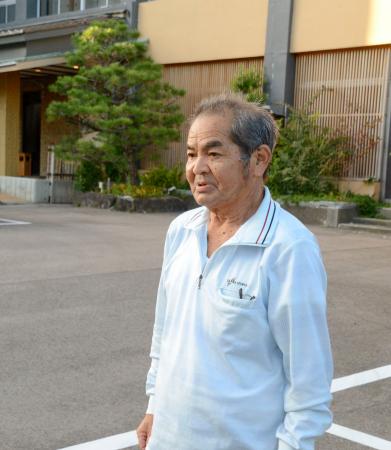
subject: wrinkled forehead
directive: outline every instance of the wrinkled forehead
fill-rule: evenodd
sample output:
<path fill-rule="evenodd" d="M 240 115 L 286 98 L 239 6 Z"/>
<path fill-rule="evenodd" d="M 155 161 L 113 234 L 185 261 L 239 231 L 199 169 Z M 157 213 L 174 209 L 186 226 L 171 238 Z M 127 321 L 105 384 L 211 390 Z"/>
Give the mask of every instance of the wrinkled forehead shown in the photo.
<path fill-rule="evenodd" d="M 231 128 L 233 116 L 231 112 L 223 112 L 219 113 L 203 113 L 195 118 L 190 127 L 188 135 L 188 142 L 201 142 L 205 140 L 214 138 L 217 139 L 221 139 L 228 143 L 228 142 L 232 142 L 231 137 Z"/>

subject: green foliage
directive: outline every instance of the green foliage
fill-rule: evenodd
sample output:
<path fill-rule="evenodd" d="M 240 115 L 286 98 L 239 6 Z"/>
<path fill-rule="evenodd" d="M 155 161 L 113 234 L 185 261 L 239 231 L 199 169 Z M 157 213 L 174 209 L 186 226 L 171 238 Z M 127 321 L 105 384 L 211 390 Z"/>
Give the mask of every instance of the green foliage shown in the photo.
<path fill-rule="evenodd" d="M 242 68 L 241 68 L 239 73 L 232 82 L 232 88 L 233 92 L 242 93 L 248 101 L 257 103 L 262 104 L 266 104 L 266 95 L 264 92 L 264 79 L 263 74 L 259 73 L 254 69 L 246 71 Z"/>
<path fill-rule="evenodd" d="M 148 44 L 144 41 L 139 40 L 139 34 L 129 29 L 125 22 L 113 18 L 99 22 L 94 22 L 81 33 L 75 35 L 73 39 L 74 50 L 66 55 L 66 61 L 69 66 L 79 66 L 78 74 L 71 76 L 61 76 L 49 89 L 64 99 L 52 101 L 47 110 L 48 120 L 64 119 L 75 126 L 75 132 L 61 141 L 55 150 L 63 158 L 104 164 L 111 163 L 124 180 L 129 177 L 134 185 L 137 181 L 137 170 L 140 160 L 147 149 L 158 150 L 165 149 L 170 141 L 179 140 L 179 128 L 183 118 L 176 100 L 183 92 L 162 81 L 162 68 L 147 56 Z"/>
<path fill-rule="evenodd" d="M 376 217 L 378 214 L 378 209 L 380 205 L 376 200 L 371 197 L 367 195 L 358 195 L 347 192 L 346 199 L 356 204 L 358 213 L 360 216 L 371 217 Z"/>
<path fill-rule="evenodd" d="M 78 167 L 76 172 L 75 179 L 75 189 L 82 192 L 86 192 L 93 191 L 97 188 L 98 182 L 104 178 L 102 167 L 90 161 L 82 161 Z"/>
<path fill-rule="evenodd" d="M 314 194 L 306 193 L 307 194 L 275 195 L 280 201 L 297 204 L 301 202 L 320 201 L 348 202 L 356 204 L 358 213 L 360 216 L 371 217 L 376 217 L 378 214 L 378 209 L 384 205 L 380 202 L 378 202 L 370 196 L 354 194 L 349 191 L 347 192 L 335 192 Z"/>
<path fill-rule="evenodd" d="M 150 170 L 146 173 L 140 176 L 141 185 L 135 185 L 123 183 L 114 183 L 111 188 L 110 193 L 117 195 L 129 195 L 133 197 L 160 197 L 165 196 L 168 189 L 174 186 L 178 189 L 184 189 L 188 188 L 187 182 L 183 181 L 183 171 L 179 165 L 169 169 L 162 165 L 161 165 Z"/>
<path fill-rule="evenodd" d="M 162 165 L 161 165 L 150 170 L 146 173 L 140 177 L 143 186 L 154 186 L 163 188 L 167 189 L 172 187 L 176 187 L 178 189 L 189 189 L 188 183 L 183 180 L 183 169 L 178 165 L 170 169 L 169 169 Z"/>
<path fill-rule="evenodd" d="M 130 184 L 121 183 L 119 184 L 113 184 L 110 193 L 119 196 L 123 196 L 127 195 L 136 198 L 156 197 L 160 197 L 164 196 L 164 190 L 162 187 L 150 186 L 128 185 Z"/>
<path fill-rule="evenodd" d="M 290 109 L 290 115 L 286 126 L 281 128 L 279 142 L 273 153 L 272 163 L 269 170 L 268 185 L 275 194 L 302 194 L 309 193 L 314 194 L 327 193 L 334 190 L 333 186 L 326 178 L 332 176 L 338 176 L 342 161 L 349 153 L 347 146 L 348 139 L 343 136 L 333 134 L 329 129 L 318 125 L 316 115 L 293 109 Z"/>
<path fill-rule="evenodd" d="M 289 203 L 298 204 L 302 202 L 321 201 L 347 201 L 343 194 L 334 192 L 328 192 L 330 193 L 310 194 L 309 193 L 303 194 L 274 194 L 272 195 L 280 201 Z"/>

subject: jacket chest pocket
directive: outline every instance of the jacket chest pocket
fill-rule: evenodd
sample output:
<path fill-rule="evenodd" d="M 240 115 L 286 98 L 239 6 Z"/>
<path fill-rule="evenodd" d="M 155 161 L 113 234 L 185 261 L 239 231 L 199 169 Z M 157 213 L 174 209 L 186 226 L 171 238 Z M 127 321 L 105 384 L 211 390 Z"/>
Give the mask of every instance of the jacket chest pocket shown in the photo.
<path fill-rule="evenodd" d="M 218 300 L 223 304 L 227 304 L 235 307 L 247 309 L 256 307 L 257 301 L 257 297 L 246 288 L 240 288 L 225 287 L 218 289 Z"/>

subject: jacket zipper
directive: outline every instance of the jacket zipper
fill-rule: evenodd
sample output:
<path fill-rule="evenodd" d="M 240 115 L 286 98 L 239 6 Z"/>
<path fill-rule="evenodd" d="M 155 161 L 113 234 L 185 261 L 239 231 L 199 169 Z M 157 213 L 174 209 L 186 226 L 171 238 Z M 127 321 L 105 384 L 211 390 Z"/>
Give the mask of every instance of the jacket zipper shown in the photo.
<path fill-rule="evenodd" d="M 198 289 L 201 289 L 202 279 L 203 277 L 202 272 L 199 276 L 198 283 Z"/>

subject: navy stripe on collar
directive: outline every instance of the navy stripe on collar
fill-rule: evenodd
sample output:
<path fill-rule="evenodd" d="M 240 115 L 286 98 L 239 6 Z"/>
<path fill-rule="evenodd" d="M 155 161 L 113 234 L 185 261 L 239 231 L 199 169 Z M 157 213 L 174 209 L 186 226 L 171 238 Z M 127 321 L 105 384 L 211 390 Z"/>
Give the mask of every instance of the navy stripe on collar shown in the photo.
<path fill-rule="evenodd" d="M 258 244 L 262 234 L 266 225 L 270 210 L 272 202 L 272 200 L 270 199 L 268 208 L 265 220 L 262 227 L 260 234 L 259 234 L 257 239 L 255 243 L 257 243 Z"/>
<path fill-rule="evenodd" d="M 262 241 L 261 245 L 263 245 L 270 231 L 272 224 L 273 223 L 276 211 L 276 205 L 274 201 L 273 200 L 274 207 L 272 217 L 267 231 Z"/>

